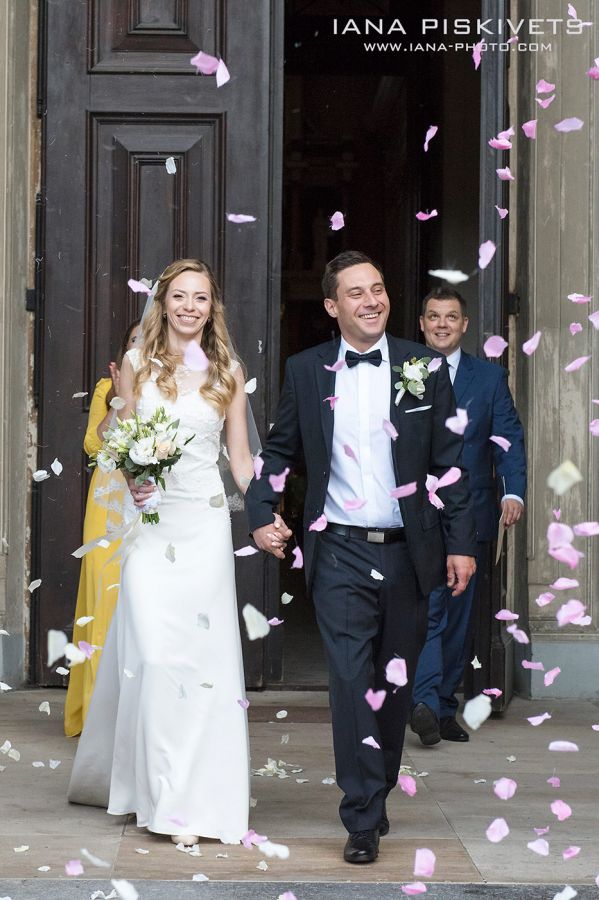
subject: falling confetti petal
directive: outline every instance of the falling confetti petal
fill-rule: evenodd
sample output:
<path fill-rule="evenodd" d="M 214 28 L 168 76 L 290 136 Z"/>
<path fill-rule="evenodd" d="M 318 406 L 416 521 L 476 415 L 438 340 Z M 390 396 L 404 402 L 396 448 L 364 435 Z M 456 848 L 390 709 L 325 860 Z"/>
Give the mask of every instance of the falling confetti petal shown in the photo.
<path fill-rule="evenodd" d="M 588 316 L 588 319 L 591 323 L 595 329 L 599 330 L 599 310 L 595 312 Z"/>
<path fill-rule="evenodd" d="M 482 665 L 477 656 L 475 654 L 475 656 L 471 661 L 471 665 L 473 669 L 477 670 L 482 668 Z"/>
<path fill-rule="evenodd" d="M 427 274 L 440 279 L 450 284 L 458 284 L 469 280 L 469 276 L 461 271 L 459 270 L 454 270 L 437 269 L 433 270 L 429 270 Z"/>
<path fill-rule="evenodd" d="M 396 657 L 390 660 L 387 664 L 385 672 L 386 681 L 399 687 L 406 685 L 408 680 L 406 663 L 405 659 Z"/>
<path fill-rule="evenodd" d="M 281 596 L 281 603 L 285 605 L 289 604 L 293 599 L 293 596 L 286 592 L 282 592 L 284 593 Z"/>
<path fill-rule="evenodd" d="M 72 395 L 72 399 L 76 399 L 83 398 L 83 397 L 88 396 L 88 392 L 77 392 Z"/>
<path fill-rule="evenodd" d="M 506 452 L 511 448 L 511 442 L 504 437 L 495 435 L 491 435 L 489 439 L 496 444 L 502 449 Z"/>
<path fill-rule="evenodd" d="M 509 212 L 510 211 L 506 208 L 499 207 L 498 205 L 494 205 L 499 215 L 502 220 L 506 218 Z"/>
<path fill-rule="evenodd" d="M 257 379 L 254 377 L 246 382 L 244 389 L 246 394 L 252 395 L 256 391 L 257 385 Z"/>
<path fill-rule="evenodd" d="M 60 657 L 64 656 L 66 647 L 68 643 L 68 639 L 65 633 L 59 630 L 49 629 L 47 637 L 47 666 L 50 668 Z"/>
<path fill-rule="evenodd" d="M 427 212 L 419 211 L 416 215 L 417 220 L 422 221 L 426 221 L 434 217 L 438 217 L 438 212 L 435 208 L 431 212 Z"/>
<path fill-rule="evenodd" d="M 555 99 L 555 94 L 545 99 L 537 98 L 536 99 L 537 104 L 543 109 L 547 109 Z"/>
<path fill-rule="evenodd" d="M 216 83 L 218 89 L 225 84 L 230 80 L 230 74 L 226 65 L 222 59 L 220 59 L 217 66 L 216 75 Z"/>
<path fill-rule="evenodd" d="M 166 158 L 165 163 L 166 170 L 168 174 L 173 175 L 177 173 L 176 163 L 174 157 L 170 156 L 170 157 Z"/>
<path fill-rule="evenodd" d="M 507 626 L 506 631 L 511 634 L 516 641 L 521 644 L 529 644 L 530 642 L 528 637 L 524 631 L 520 629 L 514 624 L 514 625 Z"/>
<path fill-rule="evenodd" d="M 414 876 L 431 877 L 434 873 L 436 862 L 436 856 L 434 852 L 427 848 L 418 848 L 415 852 L 415 859 L 413 872 Z"/>
<path fill-rule="evenodd" d="M 144 293 L 149 295 L 151 292 L 151 288 L 142 281 L 138 281 L 134 279 L 129 279 L 127 283 L 129 288 L 134 292 L 139 293 Z"/>
<path fill-rule="evenodd" d="M 564 133 L 580 130 L 584 125 L 584 121 L 576 117 L 570 117 L 562 120 L 554 125 L 556 131 Z"/>
<path fill-rule="evenodd" d="M 556 85 L 548 82 L 544 79 L 540 79 L 537 83 L 536 88 L 536 93 L 552 93 L 555 89 Z"/>
<path fill-rule="evenodd" d="M 71 876 L 78 876 L 84 874 L 84 870 L 81 861 L 76 859 L 68 861 L 65 865 L 65 871 L 66 875 Z"/>
<path fill-rule="evenodd" d="M 576 371 L 582 367 L 591 357 L 589 356 L 583 356 L 577 358 L 567 365 L 564 369 L 565 372 L 571 372 Z"/>
<path fill-rule="evenodd" d="M 301 549 L 297 547 L 293 549 L 292 554 L 294 557 L 294 561 L 291 567 L 293 569 L 299 569 L 303 567 L 303 555 Z"/>
<path fill-rule="evenodd" d="M 353 511 L 361 509 L 367 504 L 366 500 L 358 498 L 354 499 L 346 500 L 343 501 L 344 509 L 347 511 Z"/>
<path fill-rule="evenodd" d="M 472 58 L 474 63 L 475 70 L 479 70 L 478 69 L 481 63 L 481 53 L 484 42 L 479 40 L 474 46 L 472 54 Z"/>
<path fill-rule="evenodd" d="M 509 167 L 500 168 L 496 169 L 496 173 L 500 180 L 505 181 L 511 181 L 515 180 L 515 179 Z"/>
<path fill-rule="evenodd" d="M 511 799 L 515 795 L 517 788 L 517 782 L 509 778 L 502 777 L 494 783 L 494 792 L 497 797 L 503 800 Z"/>
<path fill-rule="evenodd" d="M 521 663 L 522 667 L 527 670 L 544 671 L 544 664 L 539 661 L 535 662 L 525 659 Z"/>
<path fill-rule="evenodd" d="M 371 577 L 375 580 L 381 581 L 384 580 L 384 576 L 376 570 L 375 569 L 371 569 L 370 576 Z"/>
<path fill-rule="evenodd" d="M 331 372 L 337 372 L 341 370 L 346 364 L 344 358 L 331 365 L 323 365 L 324 369 Z"/>
<path fill-rule="evenodd" d="M 289 859 L 289 848 L 285 845 L 275 843 L 267 840 L 258 844 L 258 849 L 269 858 L 276 858 L 284 860 Z"/>
<path fill-rule="evenodd" d="M 519 619 L 519 614 L 507 609 L 503 609 L 498 611 L 495 615 L 495 619 L 502 621 L 514 621 Z"/>
<path fill-rule="evenodd" d="M 204 351 L 195 340 L 191 340 L 184 351 L 183 358 L 185 366 L 192 371 L 206 371 L 209 366 L 209 361 Z"/>
<path fill-rule="evenodd" d="M 554 788 L 560 788 L 561 785 L 561 781 L 559 777 L 553 776 L 547 779 L 547 783 L 551 785 Z"/>
<path fill-rule="evenodd" d="M 270 627 L 265 616 L 260 612 L 251 604 L 246 604 L 243 608 L 242 612 L 245 622 L 249 640 L 255 640 L 266 636 L 270 632 Z"/>
<path fill-rule="evenodd" d="M 485 342 L 483 346 L 483 351 L 488 358 L 498 358 L 503 354 L 504 350 L 508 347 L 508 343 L 500 335 L 491 335 Z"/>
<path fill-rule="evenodd" d="M 63 470 L 63 466 L 57 458 L 55 458 L 50 467 L 54 474 L 59 477 Z"/>
<path fill-rule="evenodd" d="M 537 120 L 533 119 L 528 121 L 521 126 L 524 133 L 526 137 L 532 140 L 536 139 L 537 133 Z"/>
<path fill-rule="evenodd" d="M 330 227 L 332 231 L 336 231 L 341 230 L 344 226 L 344 215 L 340 211 L 336 211 L 330 218 Z"/>
<path fill-rule="evenodd" d="M 31 594 L 42 584 L 42 580 L 40 579 L 35 579 L 29 584 L 28 589 L 29 593 Z"/>
<path fill-rule="evenodd" d="M 556 613 L 556 617 L 559 627 L 570 624 L 588 624 L 590 621 L 589 617 L 585 616 L 586 608 L 582 602 L 575 599 L 571 599 L 561 606 Z"/>
<path fill-rule="evenodd" d="M 413 882 L 401 886 L 401 890 L 404 894 L 409 895 L 418 895 L 426 892 L 427 890 L 426 885 L 422 882 Z"/>
<path fill-rule="evenodd" d="M 579 583 L 578 580 L 565 577 L 560 577 L 553 583 L 550 586 L 552 589 L 560 591 L 573 589 L 579 587 Z"/>
<path fill-rule="evenodd" d="M 399 486 L 391 491 L 390 492 L 390 496 L 394 498 L 398 499 L 409 496 L 417 492 L 417 482 L 412 482 Z"/>
<path fill-rule="evenodd" d="M 560 822 L 565 820 L 572 815 L 572 810 L 570 806 L 561 800 L 559 799 L 552 802 L 550 806 L 552 812 Z"/>
<path fill-rule="evenodd" d="M 256 221 L 256 217 L 252 215 L 244 214 L 228 213 L 226 216 L 227 220 L 233 223 L 238 224 L 242 224 Z"/>
<path fill-rule="evenodd" d="M 479 250 L 479 267 L 484 270 L 489 264 L 495 255 L 496 251 L 496 246 L 493 241 L 489 240 L 480 245 Z"/>
<path fill-rule="evenodd" d="M 456 408 L 456 416 L 448 417 L 445 422 L 445 426 L 454 433 L 459 435 L 463 435 L 467 426 L 469 421 L 467 411 L 462 408 Z"/>
<path fill-rule="evenodd" d="M 488 840 L 493 843 L 498 843 L 506 837 L 509 833 L 509 828 L 504 818 L 496 818 L 489 826 L 486 831 L 486 835 Z"/>
<path fill-rule="evenodd" d="M 568 299 L 577 304 L 586 304 L 591 302 L 593 296 L 585 295 L 575 292 L 568 295 Z"/>
<path fill-rule="evenodd" d="M 250 705 L 250 701 L 246 699 L 238 699 L 237 702 L 242 709 L 246 710 Z"/>
<path fill-rule="evenodd" d="M 375 749 L 380 749 L 380 745 L 377 742 L 374 737 L 370 736 L 364 738 L 361 743 L 365 745 L 369 746 Z"/>
<path fill-rule="evenodd" d="M 577 744 L 573 742 L 559 740 L 557 741 L 552 741 L 549 745 L 548 750 L 556 752 L 578 752 L 579 748 Z"/>
<path fill-rule="evenodd" d="M 217 71 L 219 60 L 215 57 L 201 51 L 199 51 L 194 57 L 190 59 L 190 64 L 195 66 L 197 71 L 205 75 L 212 75 Z"/>
<path fill-rule="evenodd" d="M 311 524 L 308 529 L 310 531 L 320 532 L 325 530 L 328 523 L 325 515 L 323 514 L 313 522 Z"/>
<path fill-rule="evenodd" d="M 430 142 L 438 132 L 438 126 L 433 125 L 428 128 L 426 133 L 424 145 L 424 151 L 428 153 L 429 144 Z"/>
<path fill-rule="evenodd" d="M 593 419 L 589 424 L 589 431 L 593 437 L 599 437 L 599 418 L 597 419 Z"/>
<path fill-rule="evenodd" d="M 542 333 L 541 331 L 537 331 L 533 336 L 522 345 L 522 350 L 526 355 L 531 356 L 535 352 L 539 345 L 540 340 Z"/>
<path fill-rule="evenodd" d="M 51 477 L 49 473 L 44 469 L 40 469 L 33 473 L 32 477 L 35 482 L 40 482 L 47 479 Z"/>
<path fill-rule="evenodd" d="M 544 686 L 550 686 L 561 672 L 560 667 L 555 667 L 545 673 L 544 678 Z"/>
<path fill-rule="evenodd" d="M 488 145 L 493 149 L 504 150 L 508 150 L 512 149 L 512 144 L 509 140 L 505 139 L 497 138 L 493 138 L 488 141 Z"/>
<path fill-rule="evenodd" d="M 45 713 L 48 715 L 52 714 L 51 713 L 50 706 L 48 701 L 44 701 L 39 705 L 38 709 L 40 713 L 41 712 Z"/>
<path fill-rule="evenodd" d="M 566 860 L 576 857 L 581 851 L 581 847 L 577 846 L 570 846 L 564 850 L 562 854 L 563 859 Z M 575 893 L 569 896 L 576 896 L 576 891 Z"/>
<path fill-rule="evenodd" d="M 384 690 L 373 691 L 370 687 L 365 694 L 365 700 L 374 711 L 378 711 L 382 706 L 386 697 L 387 692 Z"/>
<path fill-rule="evenodd" d="M 569 330 L 571 335 L 573 336 L 578 333 L 582 332 L 582 327 L 581 323 L 576 322 L 569 324 Z"/>
<path fill-rule="evenodd" d="M 276 617 L 272 617 L 274 618 L 268 619 L 268 623 L 271 627 L 275 627 L 280 625 L 284 623 L 284 620 L 282 620 Z"/>
<path fill-rule="evenodd" d="M 139 895 L 136 889 L 129 881 L 122 879 L 111 879 L 111 883 L 116 890 L 120 900 L 138 900 Z"/>
<path fill-rule="evenodd" d="M 257 480 L 259 480 L 261 476 L 262 471 L 264 464 L 264 460 L 260 456 L 256 456 L 253 461 L 254 474 Z"/>
<path fill-rule="evenodd" d="M 259 552 L 257 548 L 249 545 L 234 551 L 234 555 L 238 557 L 244 557 L 253 555 Z"/>
<path fill-rule="evenodd" d="M 527 844 L 528 849 L 542 856 L 549 856 L 549 845 L 547 841 L 543 838 L 538 838 L 538 839 Z"/>
<path fill-rule="evenodd" d="M 531 725 L 535 727 L 541 725 L 545 721 L 552 718 L 550 714 L 547 712 L 544 714 L 527 718 L 527 720 Z"/>
<path fill-rule="evenodd" d="M 462 714 L 465 722 L 472 730 L 476 730 L 484 723 L 491 713 L 492 709 L 490 698 L 482 693 L 478 695 L 466 703 Z"/>
<path fill-rule="evenodd" d="M 551 472 L 547 479 L 547 486 L 560 496 L 566 492 L 576 484 L 583 481 L 582 476 L 575 464 L 567 459 Z"/>
<path fill-rule="evenodd" d="M 575 535 L 587 537 L 599 535 L 599 522 L 595 521 L 591 522 L 585 522 L 574 525 L 573 530 Z"/>
<path fill-rule="evenodd" d="M 290 471 L 290 470 L 287 466 L 283 472 L 277 475 L 269 475 L 268 479 L 273 491 L 280 493 L 284 492 L 286 479 Z"/>
<path fill-rule="evenodd" d="M 334 410 L 336 404 L 340 397 L 336 396 L 329 396 L 325 398 L 324 398 L 323 402 L 329 402 L 330 408 L 332 410 Z"/>

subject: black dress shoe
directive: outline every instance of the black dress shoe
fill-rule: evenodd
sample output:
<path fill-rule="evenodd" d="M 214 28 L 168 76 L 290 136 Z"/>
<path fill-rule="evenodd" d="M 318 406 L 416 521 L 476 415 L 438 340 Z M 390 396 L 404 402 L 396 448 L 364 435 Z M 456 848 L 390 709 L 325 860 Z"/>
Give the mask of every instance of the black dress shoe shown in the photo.
<path fill-rule="evenodd" d="M 439 727 L 439 720 L 435 712 L 423 703 L 419 703 L 413 708 L 410 721 L 411 730 L 419 736 L 423 745 L 430 746 L 440 742 L 441 738 Z"/>
<path fill-rule="evenodd" d="M 379 839 L 378 830 L 372 830 L 360 831 L 349 834 L 344 850 L 344 860 L 349 863 L 357 864 L 374 862 L 378 855 Z"/>
<path fill-rule="evenodd" d="M 454 717 L 447 716 L 440 719 L 440 735 L 442 739 L 457 742 L 469 742 L 469 734 L 459 725 Z"/>
<path fill-rule="evenodd" d="M 378 828 L 379 836 L 384 836 L 388 834 L 390 827 L 389 819 L 388 818 L 386 808 L 386 804 L 384 804 L 382 813 Z"/>

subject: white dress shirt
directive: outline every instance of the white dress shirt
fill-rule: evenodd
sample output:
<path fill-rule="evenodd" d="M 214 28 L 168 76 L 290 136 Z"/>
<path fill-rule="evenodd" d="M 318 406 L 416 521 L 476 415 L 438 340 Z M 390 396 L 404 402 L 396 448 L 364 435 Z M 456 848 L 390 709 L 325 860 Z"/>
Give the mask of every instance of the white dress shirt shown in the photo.
<path fill-rule="evenodd" d="M 361 362 L 351 368 L 345 366 L 336 373 L 334 393 L 338 398 L 334 410 L 334 422 L 331 467 L 324 512 L 328 522 L 364 527 L 398 527 L 403 525 L 398 502 L 389 492 L 397 486 L 393 466 L 391 440 L 383 428 L 383 420 L 389 420 L 391 396 L 391 374 L 387 338 L 384 336 L 368 350 L 381 349 L 382 361 L 378 367 L 368 362 Z M 345 510 L 343 501 L 366 500 L 365 504 L 361 509 Z M 341 337 L 338 360 L 345 359 L 346 349 L 358 352 Z M 343 447 L 351 448 L 357 459 L 347 455 Z"/>

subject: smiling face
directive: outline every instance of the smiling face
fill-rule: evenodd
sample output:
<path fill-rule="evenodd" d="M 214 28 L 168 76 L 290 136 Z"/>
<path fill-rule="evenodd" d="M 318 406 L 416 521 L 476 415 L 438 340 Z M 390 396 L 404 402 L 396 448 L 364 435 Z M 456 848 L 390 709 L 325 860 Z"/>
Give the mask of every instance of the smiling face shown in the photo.
<path fill-rule="evenodd" d="M 463 315 L 460 303 L 457 299 L 441 299 L 430 298 L 427 303 L 425 313 L 420 319 L 420 328 L 424 335 L 427 346 L 447 356 L 452 354 L 460 346 L 462 335 L 466 332 L 469 319 Z"/>
<path fill-rule="evenodd" d="M 371 263 L 361 263 L 341 270 L 337 276 L 337 298 L 325 298 L 324 305 L 329 315 L 337 319 L 341 333 L 345 340 L 359 352 L 365 352 L 377 342 L 384 333 L 390 310 L 389 300 L 381 273 Z"/>
<path fill-rule="evenodd" d="M 195 339 L 200 344 L 203 330 L 210 317 L 212 303 L 210 283 L 206 275 L 192 270 L 188 270 L 181 273 L 170 282 L 165 298 L 164 303 L 169 335 L 169 342 L 176 347 Z"/>

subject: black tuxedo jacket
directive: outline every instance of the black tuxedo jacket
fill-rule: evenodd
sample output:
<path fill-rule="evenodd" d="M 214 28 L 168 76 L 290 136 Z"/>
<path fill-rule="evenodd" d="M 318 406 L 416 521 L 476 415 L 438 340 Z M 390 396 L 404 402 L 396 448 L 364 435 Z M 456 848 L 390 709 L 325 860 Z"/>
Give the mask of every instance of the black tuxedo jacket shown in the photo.
<path fill-rule="evenodd" d="M 397 485 L 417 481 L 417 492 L 399 501 L 409 550 L 422 592 L 426 594 L 446 581 L 446 554 L 476 555 L 476 533 L 467 475 L 464 471 L 460 481 L 438 492 L 446 507 L 440 512 L 430 503 L 425 487 L 426 474 L 440 476 L 453 466 L 460 466 L 463 440 L 445 427 L 446 418 L 455 414 L 455 403 L 447 365 L 444 358 L 442 366 L 426 380 L 424 397 L 420 400 L 406 392 L 399 404 L 395 404 L 397 373 L 392 371 L 389 418 L 399 435 L 393 443 L 393 460 Z M 265 462 L 260 479 L 253 479 L 244 498 L 250 531 L 271 523 L 280 498 L 270 485 L 268 475 L 281 473 L 287 466 L 292 467 L 303 448 L 307 472 L 307 484 L 304 515 L 304 557 L 306 578 L 309 588 L 316 534 L 307 530 L 309 525 L 323 513 L 329 479 L 334 420 L 334 412 L 324 399 L 334 394 L 335 373 L 325 370 L 324 365 L 332 365 L 338 358 L 339 342 L 338 338 L 288 358 L 276 419 L 261 455 Z M 413 358 L 438 355 L 423 346 L 387 335 L 391 367 Z"/>

